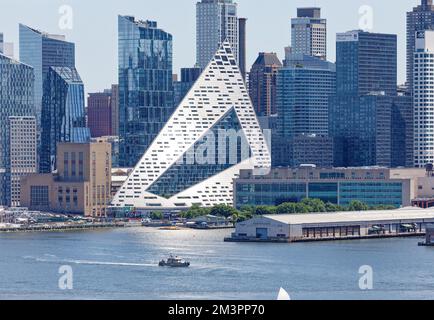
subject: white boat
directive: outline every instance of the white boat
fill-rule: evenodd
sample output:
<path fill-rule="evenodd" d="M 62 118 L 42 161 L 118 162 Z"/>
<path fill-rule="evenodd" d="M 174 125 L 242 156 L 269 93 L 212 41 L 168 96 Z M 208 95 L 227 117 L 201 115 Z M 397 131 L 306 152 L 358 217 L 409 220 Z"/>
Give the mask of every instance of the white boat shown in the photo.
<path fill-rule="evenodd" d="M 190 262 L 188 262 L 178 257 L 173 257 L 172 255 L 166 260 L 162 260 L 159 262 L 159 266 L 162 267 L 183 267 L 185 268 L 190 266 Z"/>

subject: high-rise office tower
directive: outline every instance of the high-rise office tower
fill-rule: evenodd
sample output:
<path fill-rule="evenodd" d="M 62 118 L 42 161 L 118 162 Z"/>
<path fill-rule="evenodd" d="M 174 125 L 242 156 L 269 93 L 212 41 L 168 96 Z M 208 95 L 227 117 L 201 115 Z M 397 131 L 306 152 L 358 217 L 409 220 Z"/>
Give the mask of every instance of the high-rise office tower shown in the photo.
<path fill-rule="evenodd" d="M 10 205 L 14 207 L 20 207 L 20 201 L 21 179 L 24 176 L 37 173 L 37 133 L 36 118 L 33 116 L 13 116 L 9 118 L 9 123 L 10 155 L 10 185 L 8 189 L 10 188 Z"/>
<path fill-rule="evenodd" d="M 324 61 L 314 57 L 299 54 L 292 56 L 294 60 L 289 61 L 286 66 L 278 71 L 277 76 L 277 99 L 278 127 L 277 131 L 280 136 L 287 138 L 294 137 L 300 135 L 311 135 L 328 136 L 328 108 L 329 96 L 334 94 L 336 90 L 336 67 L 334 63 Z"/>
<path fill-rule="evenodd" d="M 228 41 L 238 62 L 239 57 L 238 55 L 239 49 L 239 33 L 238 29 L 239 23 L 237 16 L 237 3 L 234 3 L 233 0 L 202 0 L 196 4 L 196 63 L 198 67 L 204 69 L 212 59 L 215 53 L 220 47 L 224 41 Z"/>
<path fill-rule="evenodd" d="M 244 79 L 246 79 L 247 65 L 246 67 L 247 61 L 247 33 L 246 35 L 247 19 L 245 18 L 240 18 L 238 19 L 239 23 L 239 56 L 238 63 L 240 68 L 241 74 L 242 74 Z"/>
<path fill-rule="evenodd" d="M 84 143 L 90 141 L 90 132 L 86 125 L 84 94 L 84 85 L 76 69 L 65 67 L 50 67 L 44 82 L 44 88 L 42 114 L 42 122 L 41 145 L 40 168 L 40 173 L 50 173 L 57 168 L 56 158 L 57 152 L 57 144 L 60 142 L 67 142 Z"/>
<path fill-rule="evenodd" d="M 276 134 L 272 144 L 273 148 L 272 155 L 273 164 L 277 166 L 295 166 L 308 163 L 323 167 L 331 167 L 333 162 L 333 145 L 331 140 L 328 136 L 328 108 L 329 96 L 334 94 L 336 89 L 336 79 L 335 64 L 323 60 L 319 58 L 301 54 L 291 54 L 290 58 L 285 61 L 285 66 L 277 72 L 277 111 L 278 117 Z"/>
<path fill-rule="evenodd" d="M 277 72 L 282 66 L 282 64 L 275 53 L 267 53 L 261 52 L 251 68 L 249 75 L 249 91 L 251 99 L 257 115 L 262 116 L 269 116 L 277 113 L 276 106 L 276 84 Z"/>
<path fill-rule="evenodd" d="M 87 110 L 87 125 L 90 129 L 91 135 L 93 138 L 97 137 L 112 136 L 112 103 L 111 99 L 112 95 L 111 90 L 106 90 L 103 92 L 93 93 L 89 93 L 88 99 Z"/>
<path fill-rule="evenodd" d="M 432 71 L 432 67 L 434 63 L 434 31 L 421 31 L 417 33 L 415 42 L 414 63 L 413 99 L 414 105 L 414 163 L 416 167 L 424 167 L 428 164 L 434 164 L 434 103 L 433 99 L 434 93 L 434 77 Z"/>
<path fill-rule="evenodd" d="M 291 40 L 292 52 L 295 54 L 302 54 L 310 56 L 314 56 L 326 60 L 327 56 L 327 20 L 322 18 L 321 17 L 321 8 L 297 8 L 297 18 L 293 18 L 291 21 Z"/>
<path fill-rule="evenodd" d="M 173 85 L 174 93 L 174 105 L 175 109 L 178 106 L 199 77 L 202 71 L 200 68 L 195 67 L 193 68 L 181 68 L 181 77 L 180 81 L 174 81 Z"/>
<path fill-rule="evenodd" d="M 413 89 L 413 69 L 415 46 L 415 40 L 416 32 L 420 31 L 429 30 L 434 30 L 434 6 L 432 0 L 421 0 L 421 4 L 413 8 L 413 10 L 407 13 L 407 86 L 411 93 Z"/>
<path fill-rule="evenodd" d="M 119 16 L 118 20 L 119 36 L 119 123 L 120 149 L 120 166 L 132 167 L 137 163 L 166 123 L 173 111 L 172 58 L 172 35 L 156 27 L 158 22 L 137 20 L 130 16 Z"/>
<path fill-rule="evenodd" d="M 34 29 L 20 23 L 19 28 L 19 42 L 20 60 L 34 68 L 35 78 L 34 95 L 38 128 L 41 123 L 42 100 L 43 92 L 43 83 L 46 77 L 50 67 L 64 67 L 75 68 L 75 43 L 67 42 L 64 35 L 53 35 Z"/>
<path fill-rule="evenodd" d="M 385 95 L 381 93 L 373 93 L 368 95 L 346 95 L 334 96 L 330 98 L 329 110 L 330 120 L 329 132 L 334 142 L 334 167 L 340 167 L 383 166 L 390 167 L 392 158 L 392 109 L 393 97 Z"/>
<path fill-rule="evenodd" d="M 32 67 L 0 54 L 0 205 L 10 206 L 11 202 L 11 160 L 10 117 L 23 116 L 35 116 L 34 99 L 34 72 Z"/>
<path fill-rule="evenodd" d="M 392 106 L 392 130 L 391 134 L 392 138 L 392 154 L 391 167 L 406 167 L 410 168 L 414 167 L 414 157 L 413 153 L 414 137 L 414 119 L 413 100 L 410 95 L 399 95 L 393 99 Z"/>
<path fill-rule="evenodd" d="M 399 167 L 413 167 L 413 111 L 411 97 L 407 96 L 387 96 L 381 93 L 374 93 L 369 95 L 355 96 L 334 96 L 330 98 L 330 122 L 329 131 L 334 140 L 334 166 L 339 167 L 374 166 Z"/>
<path fill-rule="evenodd" d="M 337 35 L 337 55 L 336 60 L 337 94 L 329 99 L 329 132 L 334 141 L 334 166 L 370 166 L 377 165 L 390 167 L 399 164 L 411 166 L 408 153 L 411 147 L 407 140 L 399 141 L 393 135 L 401 136 L 411 134 L 409 130 L 408 106 L 405 97 L 397 97 L 397 35 L 378 34 L 361 31 L 351 31 Z M 402 148 L 400 156 L 396 154 L 396 149 L 399 144 Z M 397 121 L 401 117 L 401 121 Z"/>
<path fill-rule="evenodd" d="M 358 30 L 337 34 L 336 55 L 337 89 L 337 94 L 354 95 L 362 95 L 374 92 L 383 92 L 387 95 L 393 96 L 397 96 L 397 36 L 392 34 L 385 34 L 371 33 Z"/>

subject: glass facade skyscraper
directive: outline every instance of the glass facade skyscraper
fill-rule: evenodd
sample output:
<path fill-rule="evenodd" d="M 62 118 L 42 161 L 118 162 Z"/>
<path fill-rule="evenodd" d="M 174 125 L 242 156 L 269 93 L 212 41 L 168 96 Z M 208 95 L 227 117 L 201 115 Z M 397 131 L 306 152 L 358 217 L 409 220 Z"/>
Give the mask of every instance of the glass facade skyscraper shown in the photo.
<path fill-rule="evenodd" d="M 57 143 L 62 142 L 84 143 L 90 141 L 90 131 L 86 126 L 84 94 L 84 86 L 76 68 L 60 67 L 51 67 L 48 72 L 44 84 L 43 104 L 42 113 L 42 129 L 40 167 L 40 173 L 51 173 L 57 166 L 56 161 L 57 147 Z"/>
<path fill-rule="evenodd" d="M 405 104 L 404 98 L 397 96 L 397 35 L 371 33 L 358 30 L 337 34 L 336 81 L 336 95 L 331 97 L 329 103 L 329 132 L 334 141 L 334 165 L 341 167 L 364 166 L 391 166 L 395 164 L 410 165 L 408 153 L 411 146 L 407 140 L 399 142 L 393 135 L 412 134 L 408 129 L 410 119 L 402 103 Z M 402 157 L 396 158 L 397 154 L 393 151 L 399 143 L 403 146 Z M 393 123 L 401 117 L 402 122 Z"/>
<path fill-rule="evenodd" d="M 174 95 L 174 105 L 175 109 L 178 106 L 199 77 L 202 71 L 200 68 L 194 67 L 196 68 L 181 68 L 181 81 L 174 81 L 173 85 Z"/>
<path fill-rule="evenodd" d="M 414 119 L 413 100 L 410 95 L 401 95 L 393 98 L 392 113 L 392 160 L 391 167 L 414 167 L 414 158 L 413 154 L 414 138 Z"/>
<path fill-rule="evenodd" d="M 202 0 L 196 4 L 196 63 L 200 68 L 204 69 L 212 59 L 215 53 L 220 47 L 224 41 L 228 41 L 237 60 L 239 59 L 239 23 L 237 15 L 237 3 L 234 3 L 233 0 Z"/>
<path fill-rule="evenodd" d="M 0 205 L 10 205 L 11 201 L 11 192 L 10 188 L 11 184 L 10 137 L 10 117 L 23 116 L 34 116 L 35 112 L 34 103 L 34 71 L 32 67 L 0 54 Z"/>
<path fill-rule="evenodd" d="M 328 104 L 329 96 L 334 94 L 336 89 L 336 72 L 335 64 L 312 57 L 300 54 L 291 56 L 293 60 L 286 62 L 287 66 L 279 70 L 277 76 L 277 94 L 278 134 L 283 137 L 292 137 L 303 134 L 310 135 L 328 135 Z"/>
<path fill-rule="evenodd" d="M 381 95 L 369 95 L 359 96 L 355 95 L 339 96 L 330 97 L 330 116 L 330 134 L 334 140 L 334 166 L 339 167 L 378 166 L 391 167 L 391 151 L 392 143 L 391 139 L 392 123 L 392 97 Z"/>
<path fill-rule="evenodd" d="M 119 125 L 120 147 L 120 166 L 132 167 L 137 163 L 166 123 L 173 111 L 172 58 L 172 35 L 158 28 L 155 21 L 140 21 L 130 16 L 118 16 L 119 40 Z"/>
<path fill-rule="evenodd" d="M 337 89 L 337 94 L 354 95 L 361 95 L 383 91 L 385 95 L 397 96 L 397 36 L 392 34 L 385 34 L 371 33 L 358 30 L 337 34 L 336 55 Z"/>
<path fill-rule="evenodd" d="M 323 167 L 331 167 L 333 160 L 332 143 L 328 136 L 328 108 L 329 96 L 334 94 L 336 89 L 336 78 L 335 65 L 319 58 L 301 54 L 290 54 L 285 61 L 285 66 L 278 71 L 277 76 L 277 122 L 277 133 L 274 137 L 272 145 L 273 166 L 289 166 L 293 167 L 308 163 Z"/>
<path fill-rule="evenodd" d="M 33 67 L 35 75 L 34 96 L 38 126 L 41 122 L 42 99 L 43 93 L 43 83 L 50 67 L 64 67 L 75 68 L 75 44 L 65 41 L 65 37 L 61 35 L 53 35 L 34 29 L 20 23 L 19 28 L 19 37 L 20 59 L 23 62 Z"/>

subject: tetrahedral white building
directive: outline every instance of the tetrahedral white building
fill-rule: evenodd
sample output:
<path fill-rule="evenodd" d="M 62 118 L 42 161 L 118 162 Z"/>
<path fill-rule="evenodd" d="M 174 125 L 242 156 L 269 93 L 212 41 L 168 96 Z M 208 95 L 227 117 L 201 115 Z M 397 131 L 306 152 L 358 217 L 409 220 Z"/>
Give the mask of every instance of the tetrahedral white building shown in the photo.
<path fill-rule="evenodd" d="M 184 208 L 197 204 L 206 207 L 221 204 L 233 204 L 233 179 L 237 177 L 241 169 L 258 169 L 257 173 L 266 173 L 271 166 L 269 144 L 261 130 L 243 79 L 229 44 L 225 42 L 180 104 L 112 201 L 113 208 L 127 207 L 150 210 Z"/>

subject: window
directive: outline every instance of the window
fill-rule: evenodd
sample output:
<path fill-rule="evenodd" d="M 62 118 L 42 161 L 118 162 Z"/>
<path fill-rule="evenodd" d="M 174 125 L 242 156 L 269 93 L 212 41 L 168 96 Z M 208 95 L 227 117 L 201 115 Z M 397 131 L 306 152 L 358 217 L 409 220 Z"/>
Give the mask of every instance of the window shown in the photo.
<path fill-rule="evenodd" d="M 84 174 L 84 156 L 83 152 L 80 152 L 79 155 L 79 177 L 82 178 L 83 178 Z"/>
<path fill-rule="evenodd" d="M 45 207 L 45 208 L 49 207 L 49 187 L 47 186 L 31 186 L 31 207 Z"/>
<path fill-rule="evenodd" d="M 69 174 L 69 154 L 70 153 L 66 152 L 64 154 L 64 174 L 65 178 L 68 178 Z"/>
<path fill-rule="evenodd" d="M 71 153 L 71 176 L 74 177 L 76 176 L 76 153 Z"/>

